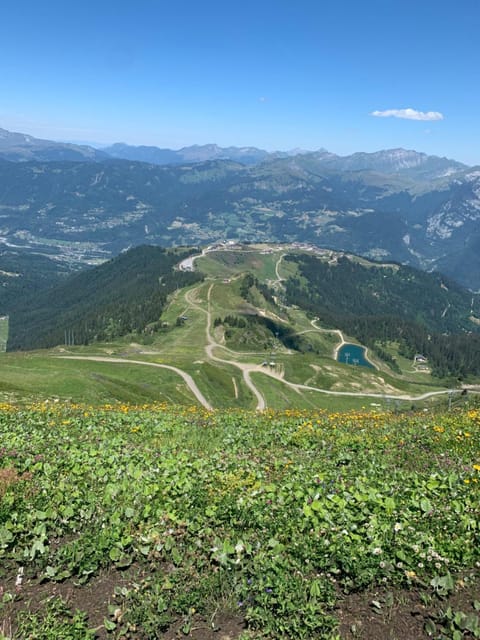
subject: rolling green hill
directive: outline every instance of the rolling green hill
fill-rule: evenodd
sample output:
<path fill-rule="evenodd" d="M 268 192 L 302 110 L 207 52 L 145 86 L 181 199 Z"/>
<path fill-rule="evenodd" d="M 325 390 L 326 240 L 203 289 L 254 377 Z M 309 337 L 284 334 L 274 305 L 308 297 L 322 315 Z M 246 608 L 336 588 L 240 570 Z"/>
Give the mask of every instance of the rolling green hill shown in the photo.
<path fill-rule="evenodd" d="M 18 304 L 9 321 L 9 353 L 1 355 L 0 394 L 15 398 L 60 397 L 80 401 L 164 401 L 185 404 L 195 402 L 207 407 L 282 408 L 359 407 L 367 403 L 402 406 L 446 401 L 453 386 L 459 389 L 454 402 L 460 399 L 459 379 L 474 384 L 478 375 L 475 362 L 478 346 L 477 297 L 446 280 L 393 264 L 380 264 L 328 251 L 317 252 L 287 245 L 217 245 L 185 261 L 193 250 L 138 247 L 109 262 L 69 278 L 64 283 Z M 367 346 L 369 367 L 341 364 L 338 354 L 344 342 Z M 356 307 L 364 299 L 364 315 L 349 313 L 347 304 L 349 295 L 355 295 Z M 53 350 L 35 351 L 22 355 L 13 350 L 56 346 Z M 419 364 L 412 355 L 422 353 L 427 360 Z M 423 340 L 421 351 L 412 340 L 419 335 Z"/>

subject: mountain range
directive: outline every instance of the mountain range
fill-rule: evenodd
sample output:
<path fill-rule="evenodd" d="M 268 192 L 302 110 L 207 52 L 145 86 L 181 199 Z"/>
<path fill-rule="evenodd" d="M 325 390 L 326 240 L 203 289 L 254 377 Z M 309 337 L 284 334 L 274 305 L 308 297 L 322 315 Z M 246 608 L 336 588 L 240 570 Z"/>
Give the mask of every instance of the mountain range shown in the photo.
<path fill-rule="evenodd" d="M 231 160 L 247 165 L 254 165 L 269 159 L 293 156 L 303 151 L 299 150 L 270 152 L 254 147 L 231 147 L 223 148 L 215 144 L 194 145 L 175 150 L 144 145 L 136 146 L 123 143 L 117 143 L 100 149 L 91 145 L 68 143 L 39 139 L 27 134 L 12 132 L 0 128 L 0 159 L 16 162 L 37 161 L 87 161 L 100 162 L 110 158 L 137 161 L 161 165 L 194 163 L 212 160 Z"/>
<path fill-rule="evenodd" d="M 440 270 L 472 290 L 480 290 L 480 171 L 453 160 L 402 149 L 339 156 L 324 150 L 295 154 L 268 154 L 257 149 L 222 149 L 214 145 L 191 147 L 176 151 L 113 144 L 118 153 L 138 155 L 133 158 L 116 159 L 91 147 L 54 143 L 0 130 L 0 240 L 3 244 L 0 269 L 6 271 L 12 255 L 28 252 L 50 257 L 59 264 L 78 265 L 104 260 L 131 246 L 147 243 L 165 246 L 201 244 L 231 238 L 243 241 L 305 242 L 381 260 L 393 260 L 426 270 Z M 169 153 L 172 163 L 160 166 L 151 159 L 167 161 Z M 150 155 L 150 162 L 138 161 L 142 154 Z M 77 154 L 65 161 L 61 154 Z"/>
<path fill-rule="evenodd" d="M 327 169 L 337 171 L 377 171 L 381 173 L 401 172 L 414 178 L 426 178 L 448 176 L 468 167 L 456 161 L 402 149 L 396 149 L 371 153 L 356 153 L 346 156 L 340 156 L 323 149 L 312 151 L 297 149 L 270 152 L 256 147 L 221 147 L 215 144 L 193 145 L 176 150 L 143 145 L 136 146 L 123 143 L 117 143 L 100 149 L 86 144 L 76 144 L 39 139 L 23 133 L 13 132 L 0 128 L 0 159 L 16 162 L 35 161 L 83 161 L 102 162 L 109 159 L 128 160 L 159 165 L 176 165 L 205 162 L 216 160 L 227 160 L 249 166 L 269 161 L 306 155 L 312 155 Z"/>

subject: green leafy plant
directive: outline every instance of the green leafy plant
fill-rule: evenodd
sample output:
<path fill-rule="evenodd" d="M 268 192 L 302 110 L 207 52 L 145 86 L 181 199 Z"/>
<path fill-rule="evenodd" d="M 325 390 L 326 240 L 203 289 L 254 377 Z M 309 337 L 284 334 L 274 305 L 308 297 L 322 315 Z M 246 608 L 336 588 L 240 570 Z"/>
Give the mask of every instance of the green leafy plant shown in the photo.
<path fill-rule="evenodd" d="M 474 605 L 475 611 L 467 613 L 460 610 L 455 610 L 450 606 L 443 612 L 438 615 L 435 620 L 428 620 L 425 626 L 425 629 L 428 635 L 437 637 L 441 640 L 460 640 L 465 637 L 480 638 L 480 616 L 476 613 L 480 608 L 480 603 L 476 602 Z"/>
<path fill-rule="evenodd" d="M 41 610 L 35 613 L 27 612 L 23 612 L 19 614 L 17 630 L 15 634 L 17 638 L 29 638 L 37 640 L 58 640 L 60 637 L 63 640 L 87 640 L 95 638 L 95 631 L 89 629 L 86 620 L 86 614 L 79 611 L 72 612 L 61 598 L 51 598 L 45 602 Z"/>
<path fill-rule="evenodd" d="M 478 550 L 477 493 L 480 465 L 476 443 L 480 433 L 480 412 L 476 409 L 439 414 L 398 414 L 358 411 L 348 413 L 289 410 L 282 412 L 209 411 L 195 407 L 109 405 L 95 408 L 64 403 L 40 403 L 32 406 L 0 406 L 0 469 L 7 469 L 8 484 L 0 498 L 0 559 L 3 575 L 21 592 L 27 582 L 32 590 L 39 581 L 48 586 L 69 579 L 79 591 L 108 575 L 112 595 L 102 615 L 105 632 L 130 638 L 153 637 L 174 625 L 187 631 L 198 624 L 214 624 L 219 607 L 244 621 L 251 638 L 333 638 L 338 633 L 337 606 L 340 594 L 383 588 L 386 594 L 413 587 L 428 608 L 456 593 L 460 573 L 477 575 Z M 26 599 L 19 599 L 7 612 L 22 637 L 54 638 L 52 627 L 60 638 L 91 637 L 86 615 L 70 611 L 66 603 L 55 597 L 36 612 L 27 612 Z M 477 610 L 461 612 L 447 609 L 440 618 L 431 616 L 428 633 L 475 635 Z M 383 612 L 390 608 L 387 599 L 371 596 Z"/>

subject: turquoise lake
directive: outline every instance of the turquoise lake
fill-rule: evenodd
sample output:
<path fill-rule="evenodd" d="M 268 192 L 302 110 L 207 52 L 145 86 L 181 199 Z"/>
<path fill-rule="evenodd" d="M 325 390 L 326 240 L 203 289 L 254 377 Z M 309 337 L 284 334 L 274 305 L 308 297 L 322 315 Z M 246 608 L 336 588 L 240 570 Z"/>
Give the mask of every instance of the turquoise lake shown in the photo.
<path fill-rule="evenodd" d="M 365 347 L 358 345 L 346 343 L 339 349 L 337 357 L 338 362 L 352 365 L 357 366 L 362 366 L 366 367 L 373 368 L 373 366 L 365 357 Z"/>

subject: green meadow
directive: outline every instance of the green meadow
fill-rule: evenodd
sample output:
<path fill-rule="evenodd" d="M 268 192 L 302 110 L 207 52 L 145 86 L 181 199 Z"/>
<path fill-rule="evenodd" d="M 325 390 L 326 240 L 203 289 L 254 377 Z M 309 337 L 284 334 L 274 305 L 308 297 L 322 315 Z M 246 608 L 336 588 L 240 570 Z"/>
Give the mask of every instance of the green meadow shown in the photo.
<path fill-rule="evenodd" d="M 383 637 L 434 638 L 479 638 L 480 541 L 479 537 L 480 411 L 474 408 L 441 413 L 394 413 L 377 410 L 341 412 L 286 408 L 282 411 L 205 410 L 194 406 L 172 408 L 166 403 L 138 406 L 126 404 L 91 406 L 51 401 L 19 406 L 4 403 L 0 408 L 0 638 L 7 639 L 169 638 L 290 639 L 339 639 Z"/>

